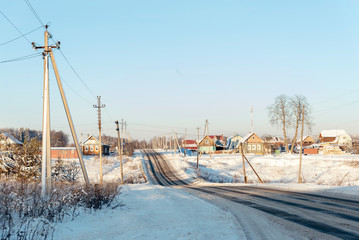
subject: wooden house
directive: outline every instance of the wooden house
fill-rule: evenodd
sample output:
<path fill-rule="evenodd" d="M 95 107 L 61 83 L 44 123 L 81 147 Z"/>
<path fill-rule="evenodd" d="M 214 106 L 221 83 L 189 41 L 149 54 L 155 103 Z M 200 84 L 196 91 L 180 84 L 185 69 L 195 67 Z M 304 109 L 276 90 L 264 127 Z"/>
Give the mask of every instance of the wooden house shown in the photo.
<path fill-rule="evenodd" d="M 305 147 L 309 146 L 315 143 L 315 141 L 312 137 L 308 136 L 304 136 L 303 139 L 302 146 Z M 300 143 L 300 140 L 299 141 Z"/>
<path fill-rule="evenodd" d="M 237 149 L 238 151 L 239 147 L 239 145 L 240 141 L 244 138 L 238 134 L 237 134 L 233 136 L 229 138 L 228 137 L 227 146 L 227 150 L 233 150 Z"/>
<path fill-rule="evenodd" d="M 199 142 L 198 147 L 198 151 L 204 153 L 214 153 L 216 150 L 216 146 L 215 141 L 209 136 L 207 135 Z"/>
<path fill-rule="evenodd" d="M 253 133 L 249 133 L 240 141 L 240 145 L 243 147 L 243 151 L 245 154 L 249 153 L 258 154 L 264 154 L 264 142 L 257 134 Z"/>
<path fill-rule="evenodd" d="M 81 147 L 83 155 L 99 155 L 100 153 L 99 144 L 99 140 L 95 137 L 92 135 L 90 136 L 82 142 Z M 109 155 L 110 151 L 109 152 L 110 146 L 102 143 L 101 145 L 102 147 L 102 154 L 105 155 Z"/>
<path fill-rule="evenodd" d="M 63 160 L 64 159 L 78 159 L 78 155 L 75 147 L 51 147 L 51 159 L 59 159 L 59 158 Z"/>
<path fill-rule="evenodd" d="M 0 150 L 6 150 L 11 146 L 21 146 L 24 144 L 18 140 L 13 136 L 10 134 L 5 133 L 1 133 L 0 136 Z"/>
<path fill-rule="evenodd" d="M 352 138 L 343 130 L 324 130 L 320 133 L 319 138 L 321 143 L 325 143 L 336 144 L 343 148 L 351 148 L 352 146 Z"/>

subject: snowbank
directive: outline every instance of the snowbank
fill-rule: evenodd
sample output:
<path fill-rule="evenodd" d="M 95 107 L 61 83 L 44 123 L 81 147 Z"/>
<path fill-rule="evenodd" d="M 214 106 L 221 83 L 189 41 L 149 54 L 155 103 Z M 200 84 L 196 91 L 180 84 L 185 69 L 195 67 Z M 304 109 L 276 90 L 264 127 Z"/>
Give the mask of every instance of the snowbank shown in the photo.
<path fill-rule="evenodd" d="M 168 188 L 146 184 L 139 185 L 127 185 L 123 187 L 123 193 L 119 196 L 125 205 L 124 207 L 113 209 L 106 209 L 92 213 L 86 213 L 82 214 L 73 222 L 61 223 L 56 226 L 54 239 L 157 239 L 204 239 L 208 240 L 215 239 L 245 239 L 244 233 L 232 215 L 208 203 L 180 190 L 172 188 Z"/>

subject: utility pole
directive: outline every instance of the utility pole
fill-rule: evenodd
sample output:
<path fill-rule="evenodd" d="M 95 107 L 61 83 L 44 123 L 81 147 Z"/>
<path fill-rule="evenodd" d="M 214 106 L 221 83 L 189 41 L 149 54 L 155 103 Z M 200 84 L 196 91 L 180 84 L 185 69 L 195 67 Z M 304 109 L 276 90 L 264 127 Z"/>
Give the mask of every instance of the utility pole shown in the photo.
<path fill-rule="evenodd" d="M 124 154 L 124 150 L 123 139 L 123 128 L 124 122 L 122 118 L 121 120 L 121 124 L 120 122 L 121 126 L 121 133 L 120 137 L 121 135 L 120 143 L 121 141 L 121 147 L 122 145 L 121 150 L 122 151 L 121 154 Z"/>
<path fill-rule="evenodd" d="M 124 184 L 123 173 L 123 167 L 122 152 L 121 141 L 119 127 L 119 123 L 116 119 L 115 123 L 117 127 L 116 129 L 118 137 L 118 152 L 120 157 L 120 161 L 121 175 L 121 184 Z"/>
<path fill-rule="evenodd" d="M 245 168 L 244 156 L 243 149 L 243 145 L 241 142 L 240 146 L 242 155 L 242 160 L 243 170 L 244 178 L 244 182 L 247 183 L 247 178 Z"/>
<path fill-rule="evenodd" d="M 206 120 L 207 134 L 208 136 L 209 134 L 209 124 L 208 120 Z"/>
<path fill-rule="evenodd" d="M 172 133 L 170 133 L 170 137 L 169 142 L 170 146 L 169 150 L 170 148 L 170 153 L 172 149 Z"/>
<path fill-rule="evenodd" d="M 183 147 L 184 147 L 184 155 L 186 158 L 186 146 L 187 132 L 187 128 L 185 128 L 185 135 Z"/>
<path fill-rule="evenodd" d="M 100 182 L 102 185 L 103 181 L 102 164 L 102 148 L 101 131 L 101 108 L 105 108 L 105 106 L 103 103 L 101 106 L 101 96 L 97 96 L 98 104 L 99 105 L 93 105 L 93 107 L 98 109 L 98 117 L 99 135 L 99 141 L 100 159 Z"/>
<path fill-rule="evenodd" d="M 303 139 L 304 123 L 304 115 L 305 107 L 303 104 L 302 117 L 302 125 L 301 134 L 300 151 L 300 159 L 299 168 L 298 179 L 298 183 L 302 183 L 301 169 L 302 161 L 302 149 Z"/>
<path fill-rule="evenodd" d="M 89 185 L 89 181 L 86 169 L 83 160 L 77 137 L 72 120 L 68 105 L 59 75 L 52 49 L 56 48 L 60 48 L 60 42 L 57 42 L 55 46 L 48 46 L 48 38 L 50 35 L 47 30 L 49 25 L 45 25 L 44 40 L 45 46 L 36 46 L 33 41 L 32 44 L 34 50 L 40 49 L 44 49 L 43 55 L 44 57 L 44 69 L 43 102 L 42 137 L 43 135 L 42 144 L 42 160 L 41 193 L 43 197 L 44 197 L 51 192 L 51 169 L 50 134 L 50 101 L 49 94 L 50 96 L 49 87 L 49 63 L 48 58 L 50 57 L 63 104 L 72 135 L 76 148 L 84 178 L 86 185 Z"/>
<path fill-rule="evenodd" d="M 125 134 L 124 139 L 125 145 L 127 142 L 127 123 L 126 120 L 124 124 L 125 128 L 124 130 Z"/>
<path fill-rule="evenodd" d="M 50 114 L 49 81 L 49 60 L 48 62 L 49 55 L 49 51 L 48 40 L 49 34 L 47 30 L 47 25 L 44 36 L 44 43 L 45 43 L 43 55 L 44 59 L 44 74 L 43 97 L 43 109 L 42 132 L 42 175 L 41 179 L 42 187 L 42 197 L 51 192 L 51 162 L 50 127 Z"/>
<path fill-rule="evenodd" d="M 198 136 L 197 143 L 197 171 L 199 168 L 199 133 L 200 127 L 197 127 Z"/>
<path fill-rule="evenodd" d="M 250 109 L 251 115 L 251 132 L 253 132 L 253 107 L 252 105 Z"/>

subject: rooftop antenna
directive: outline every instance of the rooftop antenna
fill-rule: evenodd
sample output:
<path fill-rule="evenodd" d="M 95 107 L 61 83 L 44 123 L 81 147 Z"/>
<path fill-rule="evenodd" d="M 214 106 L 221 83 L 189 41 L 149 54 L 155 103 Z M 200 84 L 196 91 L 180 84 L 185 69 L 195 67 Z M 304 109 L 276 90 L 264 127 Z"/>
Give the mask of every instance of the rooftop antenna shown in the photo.
<path fill-rule="evenodd" d="M 250 107 L 251 117 L 251 132 L 253 132 L 253 106 Z"/>

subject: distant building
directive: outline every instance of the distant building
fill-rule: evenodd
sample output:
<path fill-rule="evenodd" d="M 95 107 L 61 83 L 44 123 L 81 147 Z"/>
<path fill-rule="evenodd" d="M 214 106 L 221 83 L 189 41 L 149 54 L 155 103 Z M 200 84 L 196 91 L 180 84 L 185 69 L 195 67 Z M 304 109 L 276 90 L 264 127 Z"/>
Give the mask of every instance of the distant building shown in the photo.
<path fill-rule="evenodd" d="M 308 136 L 304 136 L 303 139 L 303 141 L 302 146 L 305 147 L 310 146 L 315 143 L 315 141 L 312 137 Z M 299 142 L 300 144 L 300 139 Z"/>
<path fill-rule="evenodd" d="M 320 143 L 327 143 L 336 144 L 343 148 L 352 147 L 352 138 L 344 131 L 346 130 L 324 130 L 319 134 Z"/>
<path fill-rule="evenodd" d="M 92 135 L 90 136 L 82 142 L 81 146 L 83 155 L 99 155 L 100 153 L 99 144 L 99 140 L 94 136 Z M 102 143 L 101 145 L 102 147 L 102 154 L 105 155 L 109 155 L 109 152 L 110 146 Z"/>
<path fill-rule="evenodd" d="M 78 159 L 78 155 L 75 147 L 51 147 L 51 159 L 59 159 L 59 158 L 63 160 L 66 159 Z"/>
<path fill-rule="evenodd" d="M 246 153 L 260 154 L 264 154 L 264 141 L 259 136 L 254 133 L 248 133 L 240 142 L 240 143 L 243 148 L 243 152 Z"/>
<path fill-rule="evenodd" d="M 197 141 L 195 140 L 182 140 L 182 146 L 180 147 L 190 150 L 197 150 Z"/>
<path fill-rule="evenodd" d="M 239 147 L 239 145 L 240 141 L 244 138 L 238 134 L 237 134 L 233 136 L 229 138 L 228 137 L 227 144 L 227 149 L 229 150 L 233 150 L 237 149 L 238 151 Z"/>
<path fill-rule="evenodd" d="M 211 137 L 206 135 L 199 143 L 198 146 L 198 151 L 204 153 L 214 153 L 216 150 L 216 146 L 215 142 Z"/>
<path fill-rule="evenodd" d="M 23 144 L 22 142 L 18 140 L 13 136 L 10 134 L 5 133 L 1 133 L 0 136 L 0 150 L 5 150 L 7 147 L 12 146 L 22 146 Z"/>

